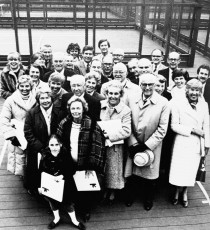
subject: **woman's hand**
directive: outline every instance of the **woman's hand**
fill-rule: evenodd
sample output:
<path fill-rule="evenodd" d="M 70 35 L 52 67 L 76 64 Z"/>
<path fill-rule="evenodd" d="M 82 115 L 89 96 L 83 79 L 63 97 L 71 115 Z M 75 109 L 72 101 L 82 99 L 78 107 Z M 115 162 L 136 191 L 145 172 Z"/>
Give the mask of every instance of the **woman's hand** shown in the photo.
<path fill-rule="evenodd" d="M 94 176 L 93 175 L 93 171 L 89 170 L 86 170 L 85 173 L 85 177 L 88 178 L 89 178 L 90 175 Z"/>
<path fill-rule="evenodd" d="M 59 182 L 63 179 L 63 175 L 60 175 L 55 177 L 55 181 Z"/>
<path fill-rule="evenodd" d="M 193 128 L 191 132 L 191 133 L 201 137 L 204 137 L 204 131 L 200 129 L 194 128 Z"/>

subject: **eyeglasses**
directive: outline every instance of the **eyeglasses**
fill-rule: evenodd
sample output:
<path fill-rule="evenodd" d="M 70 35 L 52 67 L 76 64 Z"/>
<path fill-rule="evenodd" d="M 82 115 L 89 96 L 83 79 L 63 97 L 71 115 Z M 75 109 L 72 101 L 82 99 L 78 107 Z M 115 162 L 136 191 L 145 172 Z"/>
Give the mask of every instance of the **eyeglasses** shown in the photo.
<path fill-rule="evenodd" d="M 150 87 L 151 87 L 155 84 L 153 83 L 141 83 L 141 86 L 146 88 L 147 86 Z"/>
<path fill-rule="evenodd" d="M 105 65 L 110 66 L 114 64 L 110 63 L 103 63 L 103 65 Z"/>
<path fill-rule="evenodd" d="M 10 58 L 7 60 L 12 61 L 18 61 L 18 59 L 16 58 Z"/>
<path fill-rule="evenodd" d="M 121 74 L 125 73 L 125 71 L 114 71 L 113 74 Z"/>
<path fill-rule="evenodd" d="M 150 68 L 150 66 L 139 66 L 139 69 L 146 69 Z"/>
<path fill-rule="evenodd" d="M 162 57 L 159 55 L 152 55 L 152 57 Z"/>
<path fill-rule="evenodd" d="M 113 56 L 120 57 L 124 56 L 123 55 L 119 54 L 113 54 Z"/>
<path fill-rule="evenodd" d="M 169 61 L 179 61 L 180 59 L 173 58 L 169 58 Z"/>

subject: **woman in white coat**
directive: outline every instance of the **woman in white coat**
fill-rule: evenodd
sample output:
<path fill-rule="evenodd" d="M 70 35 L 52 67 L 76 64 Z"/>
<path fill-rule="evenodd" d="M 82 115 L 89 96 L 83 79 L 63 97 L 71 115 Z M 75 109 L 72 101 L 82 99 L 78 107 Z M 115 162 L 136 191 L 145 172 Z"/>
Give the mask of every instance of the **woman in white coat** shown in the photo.
<path fill-rule="evenodd" d="M 176 186 L 175 196 L 173 198 L 172 202 L 175 206 L 178 202 L 179 196 L 182 186 L 183 187 L 181 200 L 183 207 L 187 208 L 188 204 L 187 191 L 187 187 L 194 186 L 201 156 L 201 149 L 202 147 L 201 142 L 204 138 L 205 154 L 207 154 L 210 145 L 209 128 L 209 123 L 208 106 L 206 102 L 201 98 L 202 86 L 201 82 L 196 79 L 189 80 L 186 85 L 186 97 L 181 100 L 175 100 L 175 99 L 171 101 L 171 109 L 172 117 L 171 126 L 172 130 L 176 133 L 173 147 L 172 152 L 172 156 L 169 179 L 169 183 Z"/>
<path fill-rule="evenodd" d="M 106 198 L 112 203 L 115 197 L 115 193 L 116 189 L 123 189 L 125 184 L 124 173 L 124 165 L 123 163 L 125 159 L 124 144 L 124 140 L 130 136 L 131 132 L 131 112 L 130 108 L 121 101 L 121 97 L 123 96 L 123 88 L 120 82 L 116 80 L 110 81 L 108 86 L 106 92 L 107 99 L 102 101 L 101 102 L 101 110 L 100 117 L 102 121 L 107 121 L 111 120 L 116 122 L 111 129 L 107 130 L 104 135 L 110 142 L 123 141 L 117 144 L 113 143 L 112 146 L 107 146 L 106 153 L 105 181 L 105 186 L 108 191 Z M 121 126 L 117 126 L 117 120 L 121 122 Z"/>
<path fill-rule="evenodd" d="M 32 94 L 33 82 L 30 76 L 26 75 L 19 76 L 17 83 L 17 90 L 9 97 L 8 97 L 4 103 L 0 117 L 0 126 L 3 133 L 5 139 L 12 141 L 8 148 L 9 152 L 8 155 L 7 170 L 17 175 L 22 176 L 24 175 L 25 161 L 25 155 L 24 151 L 20 148 L 20 144 L 16 137 L 17 131 L 19 134 L 23 132 L 23 127 L 26 115 L 26 114 L 31 108 L 35 106 L 36 102 L 35 96 L 36 95 Z M 22 130 L 17 130 L 22 128 Z M 16 123 L 16 128 L 15 126 Z"/>

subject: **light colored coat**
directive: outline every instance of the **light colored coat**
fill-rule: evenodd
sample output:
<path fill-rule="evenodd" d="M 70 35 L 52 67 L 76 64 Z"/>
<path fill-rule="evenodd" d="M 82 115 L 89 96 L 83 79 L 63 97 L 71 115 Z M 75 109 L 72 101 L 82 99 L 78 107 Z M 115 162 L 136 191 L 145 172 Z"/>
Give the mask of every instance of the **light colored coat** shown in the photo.
<path fill-rule="evenodd" d="M 125 103 L 125 104 L 129 106 L 129 102 L 131 99 L 132 101 L 134 97 L 140 97 L 142 93 L 141 88 L 137 85 L 133 83 L 128 79 L 125 80 L 127 81 L 125 81 L 123 89 L 124 91 L 123 98 L 122 96 L 121 101 Z M 106 92 L 107 88 L 110 83 L 111 82 L 107 82 L 102 85 L 100 94 L 104 96 L 105 98 L 107 97 Z"/>
<path fill-rule="evenodd" d="M 11 137 L 16 136 L 15 130 L 11 125 L 11 119 L 15 119 L 19 121 L 24 122 L 25 120 L 26 114 L 31 108 L 35 106 L 36 102 L 35 97 L 32 93 L 31 95 L 26 103 L 24 102 L 18 89 L 12 95 L 5 100 L 0 117 L 0 124 L 1 130 L 3 133 L 5 139 L 7 139 Z M 10 143 L 8 149 L 9 150 L 8 157 L 7 170 L 15 174 L 16 175 L 23 175 L 24 173 L 25 161 L 25 155 L 23 151 L 18 147 L 14 146 Z"/>
<path fill-rule="evenodd" d="M 130 157 L 128 156 L 126 164 L 125 175 L 127 177 L 133 174 L 147 179 L 157 179 L 159 176 L 160 156 L 161 156 L 162 141 L 165 136 L 167 130 L 170 111 L 169 105 L 167 99 L 161 96 L 158 93 L 154 92 L 150 99 L 144 105 L 141 97 L 133 97 L 129 102 L 129 106 L 131 110 L 132 116 L 132 129 L 133 127 L 132 133 L 128 141 L 129 146 L 139 142 L 145 143 L 148 147 L 148 148 L 152 150 L 155 156 L 154 162 L 149 166 L 143 167 L 139 167 L 135 165 Z"/>
<path fill-rule="evenodd" d="M 123 188 L 125 183 L 124 178 L 124 165 L 123 163 L 125 158 L 124 153 L 124 144 L 118 144 L 110 147 L 107 147 L 106 152 L 106 158 L 105 179 L 106 187 L 108 188 L 117 189 L 121 189 Z M 120 102 L 114 109 L 111 113 L 107 100 L 103 100 L 105 101 L 101 101 L 101 112 L 100 117 L 102 121 L 113 120 L 115 120 L 120 119 L 122 124 L 122 129 L 120 130 L 113 128 L 108 134 L 108 136 L 111 142 L 123 140 L 129 137 L 131 133 L 131 112 L 130 110 L 124 103 Z"/>
<path fill-rule="evenodd" d="M 205 147 L 210 147 L 209 125 L 208 104 L 202 99 L 200 99 L 196 106 L 196 110 L 194 110 L 188 101 L 186 97 L 180 101 L 181 100 L 171 100 L 171 111 L 172 115 L 171 126 L 172 130 L 176 133 L 174 144 L 172 152 L 172 158 L 170 171 L 169 182 L 174 185 L 179 186 L 194 186 L 196 176 L 200 160 L 201 150 L 201 139 L 197 135 L 191 134 L 192 128 L 197 128 L 203 130 L 205 134 L 204 143 Z"/>

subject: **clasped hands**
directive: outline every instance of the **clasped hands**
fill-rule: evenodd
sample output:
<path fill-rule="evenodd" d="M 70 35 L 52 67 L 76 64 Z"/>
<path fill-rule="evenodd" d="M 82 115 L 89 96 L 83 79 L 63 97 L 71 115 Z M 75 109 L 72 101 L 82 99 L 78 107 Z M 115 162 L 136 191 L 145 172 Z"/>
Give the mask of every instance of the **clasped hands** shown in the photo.
<path fill-rule="evenodd" d="M 17 146 L 21 146 L 21 145 L 18 140 L 16 136 L 13 136 L 9 138 L 6 140 L 10 140 L 12 144 L 13 145 L 19 147 Z"/>
<path fill-rule="evenodd" d="M 148 150 L 148 147 L 145 143 L 139 142 L 129 147 L 130 157 L 132 160 L 137 152 L 142 152 L 146 150 L 147 148 Z"/>

